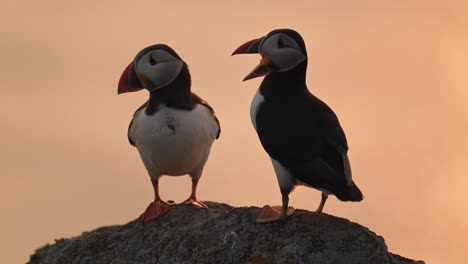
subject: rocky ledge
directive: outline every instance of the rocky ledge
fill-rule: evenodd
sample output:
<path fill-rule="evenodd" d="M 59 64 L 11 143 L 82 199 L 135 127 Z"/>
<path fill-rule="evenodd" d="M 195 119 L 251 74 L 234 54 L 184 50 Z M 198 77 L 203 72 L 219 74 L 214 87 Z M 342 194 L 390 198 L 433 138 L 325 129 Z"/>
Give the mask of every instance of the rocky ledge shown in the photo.
<path fill-rule="evenodd" d="M 233 207 L 226 204 L 206 202 L 210 209 L 197 208 L 187 205 L 178 205 L 163 217 L 147 223 L 142 223 L 140 218 L 123 225 L 102 227 L 73 238 L 60 239 L 37 250 L 30 258 L 29 264 L 77 264 L 98 263 L 113 264 L 136 263 L 142 264 L 167 263 L 285 263 L 361 264 L 365 263 L 390 264 L 425 263 L 421 261 L 414 261 L 389 252 L 383 238 L 367 228 L 348 220 L 329 215 L 309 212 L 297 212 L 286 221 L 263 224 L 255 224 L 255 217 L 261 208 L 255 207 Z"/>

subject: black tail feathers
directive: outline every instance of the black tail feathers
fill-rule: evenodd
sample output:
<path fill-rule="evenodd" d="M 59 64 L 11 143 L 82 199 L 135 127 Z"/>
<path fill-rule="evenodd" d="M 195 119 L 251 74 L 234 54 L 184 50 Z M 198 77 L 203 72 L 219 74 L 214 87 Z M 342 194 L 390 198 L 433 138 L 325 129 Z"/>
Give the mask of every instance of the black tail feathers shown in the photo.
<path fill-rule="evenodd" d="M 334 193 L 339 200 L 344 201 L 350 201 L 357 202 L 362 201 L 364 197 L 360 189 L 353 183 L 350 184 L 352 185 L 348 185 L 345 187 L 341 188 L 336 192 Z"/>

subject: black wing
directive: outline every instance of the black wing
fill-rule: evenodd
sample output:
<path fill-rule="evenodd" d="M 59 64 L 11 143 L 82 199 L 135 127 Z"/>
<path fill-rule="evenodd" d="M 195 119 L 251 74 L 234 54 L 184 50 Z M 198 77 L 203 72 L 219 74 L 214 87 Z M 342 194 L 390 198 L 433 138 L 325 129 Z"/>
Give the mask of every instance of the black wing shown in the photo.
<path fill-rule="evenodd" d="M 200 104 L 208 108 L 212 114 L 213 117 L 218 126 L 218 130 L 216 138 L 217 140 L 219 137 L 221 132 L 221 128 L 220 123 L 218 119 L 215 114 L 214 109 L 209 105 L 207 101 L 204 100 L 200 97 L 194 93 L 192 93 L 191 95 L 194 104 Z"/>
<path fill-rule="evenodd" d="M 129 143 L 133 146 L 135 146 L 135 143 L 133 139 L 131 138 L 130 131 L 133 124 L 133 119 L 136 113 L 147 106 L 149 101 L 146 102 L 135 111 L 128 127 L 127 135 Z"/>
<path fill-rule="evenodd" d="M 289 161 L 308 161 L 319 157 L 323 155 L 327 155 L 327 151 L 347 153 L 348 147 L 345 135 L 334 112 L 324 103 L 309 93 L 307 93 L 297 97 L 293 100 L 284 100 L 281 102 L 272 102 L 266 101 L 261 104 L 256 115 L 256 125 L 258 134 L 262 144 L 270 156 L 278 160 Z"/>
<path fill-rule="evenodd" d="M 332 192 L 339 198 L 348 199 L 340 194 L 347 191 L 348 181 L 351 177 L 351 172 L 347 156 L 348 146 L 345 134 L 334 112 L 323 102 L 308 92 L 291 100 L 275 103 L 264 102 L 260 107 L 256 117 L 257 131 L 263 146 L 269 155 L 291 171 L 295 178 L 316 188 L 322 188 Z"/>

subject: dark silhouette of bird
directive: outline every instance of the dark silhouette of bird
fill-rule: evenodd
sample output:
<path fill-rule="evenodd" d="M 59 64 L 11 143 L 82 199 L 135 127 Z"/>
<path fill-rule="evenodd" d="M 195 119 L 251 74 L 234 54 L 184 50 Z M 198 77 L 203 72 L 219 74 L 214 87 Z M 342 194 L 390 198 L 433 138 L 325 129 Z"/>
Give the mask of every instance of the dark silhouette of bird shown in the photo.
<path fill-rule="evenodd" d="M 289 194 L 298 185 L 304 185 L 322 191 L 322 199 L 316 212 L 322 212 L 328 195 L 332 194 L 342 201 L 361 201 L 363 197 L 362 193 L 353 180 L 348 155 L 348 146 L 345 134 L 335 114 L 331 108 L 308 90 L 306 83 L 306 72 L 308 59 L 304 40 L 296 31 L 289 29 L 278 29 L 272 31 L 263 37 L 249 41 L 239 47 L 232 55 L 256 53 L 261 55 L 261 63 L 243 79 L 245 80 L 265 76 L 251 104 L 251 119 L 263 147 L 270 157 L 278 180 L 282 197 L 282 205 L 280 214 L 257 219 L 258 222 L 268 222 L 286 218 L 288 210 Z"/>

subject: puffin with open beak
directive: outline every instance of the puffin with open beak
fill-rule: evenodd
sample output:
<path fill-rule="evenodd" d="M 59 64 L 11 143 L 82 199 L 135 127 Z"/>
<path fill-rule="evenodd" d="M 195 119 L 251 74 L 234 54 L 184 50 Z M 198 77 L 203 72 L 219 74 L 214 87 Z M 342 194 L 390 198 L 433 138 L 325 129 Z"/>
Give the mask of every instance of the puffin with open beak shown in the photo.
<path fill-rule="evenodd" d="M 265 76 L 252 102 L 250 112 L 252 122 L 263 147 L 270 157 L 276 174 L 282 196 L 282 206 L 273 211 L 271 207 L 265 207 L 256 220 L 261 223 L 279 220 L 284 220 L 291 211 L 289 205 L 289 195 L 297 185 L 303 185 L 314 188 L 322 192 L 322 197 L 317 212 L 322 212 L 328 195 L 332 194 L 342 201 L 360 201 L 364 198 L 361 192 L 353 180 L 348 155 L 348 146 L 345 134 L 335 114 L 331 108 L 308 90 L 306 83 L 306 72 L 308 59 L 305 44 L 299 33 L 290 29 L 277 29 L 263 37 L 246 42 L 234 51 L 232 55 L 257 53 L 261 55 L 260 63 L 243 80 Z"/>
<path fill-rule="evenodd" d="M 192 191 L 190 197 L 183 203 L 205 208 L 205 204 L 197 200 L 196 195 L 197 185 L 210 152 L 212 144 L 220 135 L 220 124 L 211 106 L 205 101 L 191 91 L 191 77 L 187 65 L 172 48 L 163 44 L 157 44 L 141 50 L 123 72 L 118 85 L 118 94 L 137 91 L 145 89 L 149 92 L 149 100 L 136 110 L 128 128 L 128 139 L 131 145 L 136 147 L 152 181 L 155 196 L 154 200 L 147 208 L 142 217 L 145 223 L 166 213 L 174 206 L 162 200 L 159 195 L 159 180 L 162 175 L 173 176 L 191 175 L 192 181 Z"/>

